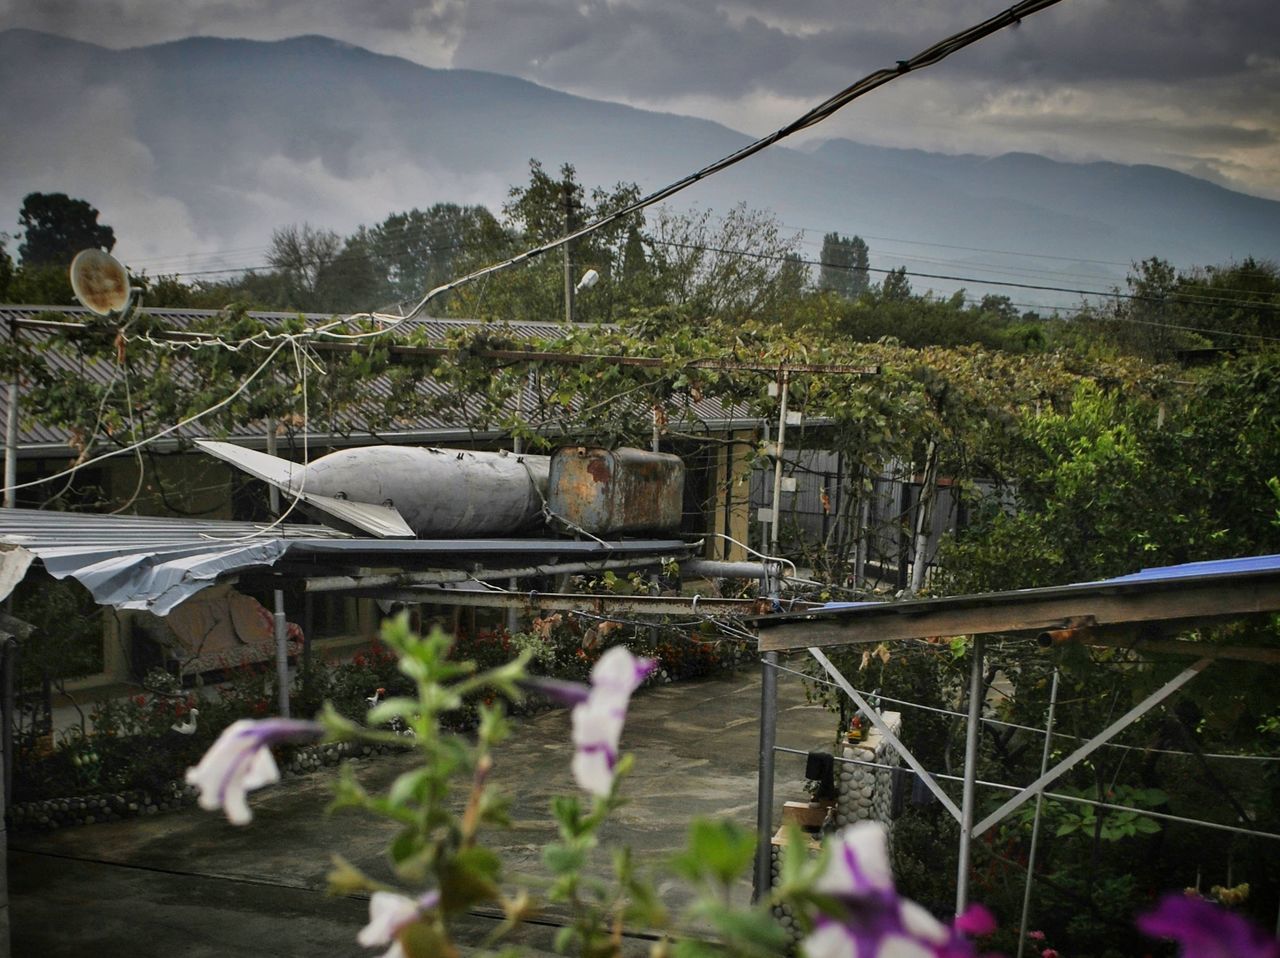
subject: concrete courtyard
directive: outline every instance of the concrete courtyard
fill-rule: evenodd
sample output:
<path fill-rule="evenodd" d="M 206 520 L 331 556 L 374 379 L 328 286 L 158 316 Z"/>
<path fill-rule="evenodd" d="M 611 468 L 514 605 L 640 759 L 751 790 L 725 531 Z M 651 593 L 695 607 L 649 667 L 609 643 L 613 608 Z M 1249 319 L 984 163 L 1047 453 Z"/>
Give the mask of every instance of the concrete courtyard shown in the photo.
<path fill-rule="evenodd" d="M 377 877 L 390 877 L 384 850 L 393 828 L 358 812 L 325 813 L 334 769 L 290 778 L 253 796 L 254 822 L 235 829 L 220 815 L 195 809 L 44 834 L 11 834 L 9 856 L 13 956 L 128 958 L 240 956 L 349 956 L 372 954 L 356 945 L 355 934 L 368 918 L 365 900 L 327 897 L 324 889 L 331 856 L 338 853 Z M 688 823 L 696 817 L 725 816 L 748 828 L 755 828 L 760 697 L 760 670 L 750 666 L 730 676 L 652 688 L 634 697 L 622 745 L 637 761 L 624 790 L 630 801 L 605 828 L 605 845 L 631 844 L 642 867 L 657 869 L 682 845 Z M 493 781 L 512 798 L 513 828 L 491 835 L 489 843 L 501 850 L 507 874 L 541 874 L 541 848 L 556 835 L 548 811 L 551 796 L 572 793 L 568 713 L 559 709 L 517 721 L 513 737 L 499 750 Z M 778 744 L 801 749 L 828 748 L 834 732 L 834 717 L 806 701 L 799 680 L 784 674 L 779 681 Z M 774 823 L 784 800 L 803 798 L 803 756 L 777 755 Z M 385 786 L 409 765 L 406 756 L 377 756 L 356 761 L 360 779 L 370 790 Z M 546 913 L 547 926 L 531 928 L 526 942 L 535 953 L 548 948 L 557 915 Z M 461 936 L 479 943 L 495 923 L 480 915 L 468 924 Z M 660 889 L 669 906 L 678 909 L 687 897 L 683 886 L 667 880 Z M 601 849 L 599 868 L 607 868 L 607 849 Z M 751 889 L 744 883 L 737 893 L 746 901 Z"/>

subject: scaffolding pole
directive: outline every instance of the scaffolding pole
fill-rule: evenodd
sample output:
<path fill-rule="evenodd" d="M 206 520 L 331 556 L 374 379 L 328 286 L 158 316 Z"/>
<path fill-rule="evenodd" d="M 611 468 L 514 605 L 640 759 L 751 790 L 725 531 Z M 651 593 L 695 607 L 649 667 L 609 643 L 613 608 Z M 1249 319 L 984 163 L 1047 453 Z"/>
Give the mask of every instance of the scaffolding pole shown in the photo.
<path fill-rule="evenodd" d="M 1028 857 L 1027 872 L 1020 923 L 1017 958 L 1022 958 L 1028 927 L 1032 887 L 1044 796 L 1043 791 L 1036 796 L 1036 805 Z M 1055 668 L 1053 672 L 1040 772 L 1042 776 L 1046 772 L 1050 755 L 1055 713 L 1060 677 L 1059 669 Z"/>
<path fill-rule="evenodd" d="M 965 763 L 961 812 L 955 912 L 957 916 L 963 913 L 968 903 L 968 887 L 973 829 L 978 736 L 979 736 L 982 698 L 982 674 L 985 642 L 982 635 L 974 636 L 973 657 L 971 667 L 965 753 Z"/>

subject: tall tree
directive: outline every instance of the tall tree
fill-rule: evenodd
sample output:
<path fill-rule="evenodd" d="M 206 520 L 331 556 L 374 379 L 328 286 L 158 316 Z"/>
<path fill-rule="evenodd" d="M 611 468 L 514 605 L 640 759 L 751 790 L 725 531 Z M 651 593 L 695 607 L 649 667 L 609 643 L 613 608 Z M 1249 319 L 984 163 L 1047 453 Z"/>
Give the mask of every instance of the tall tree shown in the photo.
<path fill-rule="evenodd" d="M 334 262 L 342 248 L 341 238 L 334 231 L 316 228 L 305 223 L 300 226 L 292 225 L 274 230 L 267 261 L 287 279 L 292 307 L 300 309 L 312 309 L 320 307 L 317 298 L 321 276 Z"/>
<path fill-rule="evenodd" d="M 378 225 L 359 233 L 374 267 L 380 287 L 378 296 L 384 301 L 416 301 L 429 290 L 455 277 L 459 264 L 465 261 L 469 250 L 502 248 L 508 239 L 497 219 L 483 205 L 463 206 L 452 203 L 436 203 L 425 211 L 415 208 L 406 212 L 393 213 Z"/>
<path fill-rule="evenodd" d="M 115 243 L 114 230 L 109 226 L 98 223 L 99 211 L 84 200 L 71 198 L 65 193 L 30 193 L 24 199 L 18 220 L 23 230 L 23 243 L 18 247 L 23 267 L 66 266 L 80 249 L 95 248 L 111 251 Z"/>
<path fill-rule="evenodd" d="M 852 299 L 869 289 L 869 264 L 867 244 L 859 236 L 846 237 L 834 232 L 825 234 L 823 241 L 819 279 L 819 288 Z"/>
<path fill-rule="evenodd" d="M 14 263 L 6 248 L 7 235 L 0 233 L 0 302 L 10 302 L 9 293 L 14 274 Z"/>

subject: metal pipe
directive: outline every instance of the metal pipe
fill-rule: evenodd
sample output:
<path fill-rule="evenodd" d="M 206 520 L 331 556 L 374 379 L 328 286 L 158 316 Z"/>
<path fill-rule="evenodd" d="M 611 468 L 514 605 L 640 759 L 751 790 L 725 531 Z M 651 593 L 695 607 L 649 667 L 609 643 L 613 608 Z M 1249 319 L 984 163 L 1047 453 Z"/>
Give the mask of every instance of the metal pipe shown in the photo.
<path fill-rule="evenodd" d="M 274 595 L 275 608 L 273 617 L 276 648 L 276 660 L 278 684 L 278 694 L 280 715 L 285 718 L 290 717 L 290 685 L 288 660 L 287 624 L 284 603 L 284 594 L 282 590 L 275 590 Z"/>
<path fill-rule="evenodd" d="M 542 611 L 583 611 L 597 614 L 618 613 L 650 615 L 685 615 L 706 613 L 712 615 L 753 615 L 766 613 L 770 604 L 766 601 L 747 599 L 704 598 L 700 596 L 616 596 L 593 594 L 547 593 L 516 593 L 431 589 L 388 589 L 369 592 L 372 596 L 392 601 L 442 605 L 499 608 L 517 608 Z"/>
<path fill-rule="evenodd" d="M 640 568 L 651 565 L 659 565 L 670 559 L 669 555 L 651 555 L 604 560 L 584 561 L 572 563 L 542 564 L 521 567 L 473 572 L 462 570 L 441 570 L 432 572 L 371 574 L 367 576 L 325 576 L 306 580 L 305 587 L 307 592 L 351 591 L 424 585 L 437 585 L 470 581 L 512 579 L 534 576 L 560 574 L 578 574 L 618 569 Z"/>
<path fill-rule="evenodd" d="M 780 563 L 768 563 L 761 561 L 731 561 L 700 559 L 691 559 L 681 564 L 681 572 L 689 575 L 711 578 L 739 578 L 764 579 L 770 575 L 775 575 L 780 568 Z M 772 572 L 768 567 L 772 567 Z"/>
<path fill-rule="evenodd" d="M 966 730 L 965 765 L 962 798 L 955 912 L 958 917 L 967 908 L 968 884 L 974 813 L 977 751 L 982 695 L 982 676 L 984 641 L 982 635 L 974 636 L 973 661 L 971 667 L 969 697 L 968 722 Z"/>
<path fill-rule="evenodd" d="M 1022 907 L 1017 957 L 1021 958 L 1024 949 L 1028 927 L 1030 905 L 1035 863 L 1044 796 L 1042 791 L 1037 797 L 1028 859 L 1027 874 Z M 1060 676 L 1056 667 L 1053 672 L 1045 735 L 1040 772 L 1042 776 L 1047 769 L 1051 750 L 1051 743 Z"/>
<path fill-rule="evenodd" d="M 767 895 L 772 885 L 772 803 L 775 773 L 774 766 L 774 748 L 776 743 L 777 677 L 776 667 L 778 658 L 777 652 L 765 652 L 761 668 L 761 714 L 758 764 L 757 839 L 756 862 L 752 900 L 759 901 Z"/>
<path fill-rule="evenodd" d="M 290 717 L 290 696 L 288 662 L 287 629 L 283 590 L 277 589 L 273 593 L 273 627 L 276 649 L 276 663 L 278 687 L 278 696 L 280 715 L 286 718 Z M 268 455 L 277 456 L 277 425 L 275 419 L 268 419 L 267 449 Z M 280 490 L 272 484 L 269 488 L 269 504 L 274 516 L 280 516 L 281 504 Z"/>
<path fill-rule="evenodd" d="M 17 365 L 8 386 L 4 463 L 4 492 L 3 503 L 6 508 L 14 508 L 16 504 L 18 429 L 19 386 Z M 11 321 L 10 326 L 10 343 L 16 343 L 17 326 Z"/>
<path fill-rule="evenodd" d="M 761 667 L 761 716 L 758 763 L 757 830 L 756 864 L 753 885 L 753 901 L 758 901 L 767 894 L 772 885 L 772 805 L 775 777 L 774 752 L 776 745 L 778 656 L 776 652 L 765 652 Z M 779 591 L 778 564 L 766 563 L 761 565 L 761 594 L 775 600 Z"/>

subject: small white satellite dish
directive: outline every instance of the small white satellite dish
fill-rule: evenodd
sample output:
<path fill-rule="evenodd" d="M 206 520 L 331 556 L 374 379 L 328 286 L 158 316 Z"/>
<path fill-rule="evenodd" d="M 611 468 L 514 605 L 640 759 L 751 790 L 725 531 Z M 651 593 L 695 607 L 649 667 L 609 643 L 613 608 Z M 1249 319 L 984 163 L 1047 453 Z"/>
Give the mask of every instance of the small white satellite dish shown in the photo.
<path fill-rule="evenodd" d="M 98 249 L 85 249 L 76 255 L 70 264 L 70 281 L 73 292 L 80 303 L 96 315 L 105 316 L 124 311 L 131 297 L 131 290 L 128 272 L 122 264 L 108 253 Z"/>

